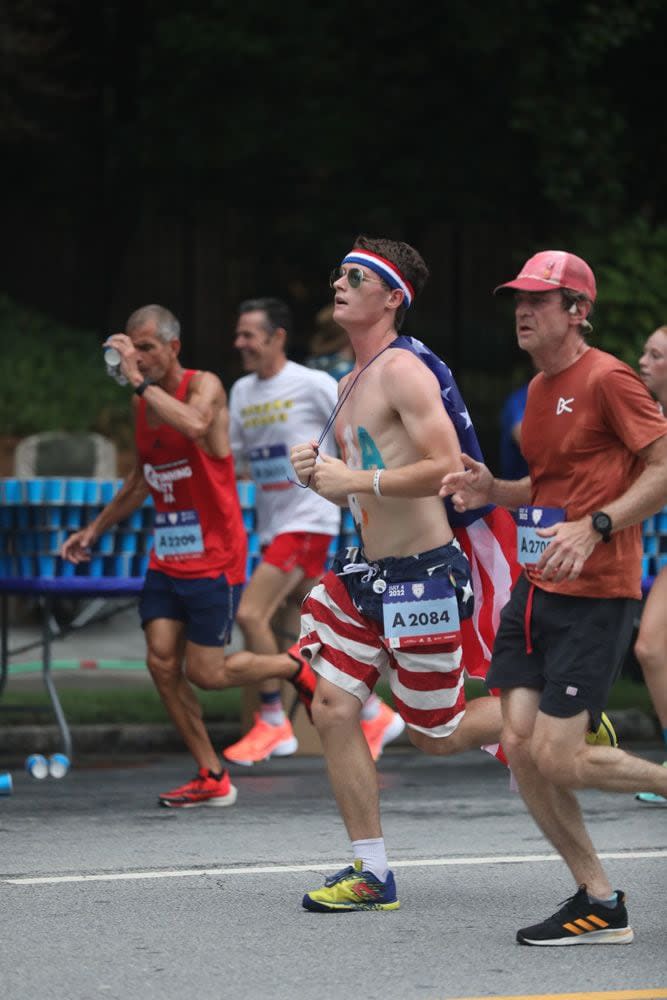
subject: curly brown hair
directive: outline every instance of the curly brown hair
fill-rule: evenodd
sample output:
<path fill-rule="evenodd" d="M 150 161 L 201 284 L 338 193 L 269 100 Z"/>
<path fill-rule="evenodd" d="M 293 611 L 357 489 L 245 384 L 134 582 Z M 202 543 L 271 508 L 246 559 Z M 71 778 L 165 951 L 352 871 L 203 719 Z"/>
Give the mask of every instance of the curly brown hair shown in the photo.
<path fill-rule="evenodd" d="M 379 255 L 394 264 L 404 277 L 413 286 L 415 297 L 420 293 L 429 277 L 429 269 L 418 251 L 407 243 L 381 238 L 374 238 L 359 234 L 354 241 L 352 248 L 366 250 Z M 396 314 L 396 330 L 400 329 L 405 317 L 406 307 L 400 306 Z"/>

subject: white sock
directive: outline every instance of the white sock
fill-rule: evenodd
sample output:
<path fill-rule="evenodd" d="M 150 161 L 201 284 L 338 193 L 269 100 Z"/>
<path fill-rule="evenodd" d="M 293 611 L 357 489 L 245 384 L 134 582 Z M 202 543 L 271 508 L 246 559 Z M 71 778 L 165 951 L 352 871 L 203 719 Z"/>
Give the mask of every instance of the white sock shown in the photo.
<path fill-rule="evenodd" d="M 286 718 L 282 703 L 280 701 L 270 704 L 260 704 L 260 715 L 263 721 L 274 726 L 279 726 L 283 724 Z"/>
<path fill-rule="evenodd" d="M 381 881 L 385 883 L 388 872 L 388 864 L 384 840 L 383 838 L 358 840 L 352 842 L 354 858 L 361 860 L 363 869 L 372 873 Z"/>
<path fill-rule="evenodd" d="M 366 721 L 373 719 L 378 715 L 381 706 L 381 702 L 377 695 L 372 692 L 369 697 L 363 705 L 361 711 L 360 718 Z"/>

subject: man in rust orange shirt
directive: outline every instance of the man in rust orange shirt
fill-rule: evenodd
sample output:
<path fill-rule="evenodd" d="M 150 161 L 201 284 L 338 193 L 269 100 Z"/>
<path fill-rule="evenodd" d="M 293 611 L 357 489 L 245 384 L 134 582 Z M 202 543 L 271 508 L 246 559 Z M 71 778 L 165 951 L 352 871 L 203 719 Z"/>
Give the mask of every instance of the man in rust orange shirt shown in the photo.
<path fill-rule="evenodd" d="M 667 792 L 667 772 L 661 767 L 612 747 L 589 746 L 584 738 L 590 725 L 596 727 L 629 645 L 641 590 L 641 522 L 667 503 L 667 424 L 642 382 L 630 367 L 587 343 L 588 319 L 596 297 L 595 276 L 585 260 L 565 251 L 542 251 L 526 261 L 518 277 L 495 290 L 514 293 L 518 345 L 530 355 L 538 372 L 530 384 L 521 433 L 521 448 L 529 467 L 529 476 L 514 482 L 496 480 L 485 466 L 463 456 L 466 472 L 446 475 L 441 489 L 460 511 L 490 502 L 512 509 L 516 520 L 519 557 L 525 568 L 502 614 L 486 684 L 502 690 L 503 745 L 523 797 L 535 821 L 567 863 L 579 889 L 558 912 L 541 923 L 518 930 L 517 941 L 527 945 L 626 944 L 633 940 L 622 890 L 613 890 L 585 827 L 574 789 L 592 788 L 629 792 L 641 787 L 664 796 Z"/>

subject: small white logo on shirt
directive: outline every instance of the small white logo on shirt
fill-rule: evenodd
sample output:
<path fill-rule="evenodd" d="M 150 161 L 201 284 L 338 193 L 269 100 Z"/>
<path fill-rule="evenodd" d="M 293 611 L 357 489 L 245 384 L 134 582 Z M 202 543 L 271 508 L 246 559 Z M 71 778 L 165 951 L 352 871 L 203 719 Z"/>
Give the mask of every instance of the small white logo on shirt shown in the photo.
<path fill-rule="evenodd" d="M 573 686 L 567 686 L 566 689 L 565 693 L 569 696 L 576 696 L 578 693 L 578 688 Z"/>
<path fill-rule="evenodd" d="M 560 397 L 557 404 L 556 410 L 556 414 L 559 415 L 565 412 L 570 413 L 574 412 L 569 404 L 573 403 L 574 397 L 571 397 L 567 399 Z"/>

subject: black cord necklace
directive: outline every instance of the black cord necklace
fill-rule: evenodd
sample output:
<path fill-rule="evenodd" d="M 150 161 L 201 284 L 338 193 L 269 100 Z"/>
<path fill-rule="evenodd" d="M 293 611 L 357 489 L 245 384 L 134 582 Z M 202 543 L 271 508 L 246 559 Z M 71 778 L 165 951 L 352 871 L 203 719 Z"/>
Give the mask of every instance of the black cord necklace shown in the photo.
<path fill-rule="evenodd" d="M 321 433 L 317 443 L 316 453 L 317 453 L 327 434 L 333 425 L 344 404 L 349 397 L 354 387 L 361 376 L 374 361 L 392 345 L 392 341 L 375 354 L 360 370 L 357 374 L 345 388 L 341 394 L 334 408 Z M 305 485 L 297 480 L 289 479 L 290 482 L 304 489 L 309 488 L 311 476 Z"/>

